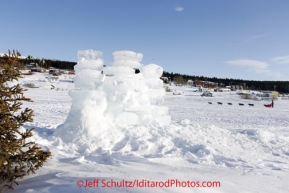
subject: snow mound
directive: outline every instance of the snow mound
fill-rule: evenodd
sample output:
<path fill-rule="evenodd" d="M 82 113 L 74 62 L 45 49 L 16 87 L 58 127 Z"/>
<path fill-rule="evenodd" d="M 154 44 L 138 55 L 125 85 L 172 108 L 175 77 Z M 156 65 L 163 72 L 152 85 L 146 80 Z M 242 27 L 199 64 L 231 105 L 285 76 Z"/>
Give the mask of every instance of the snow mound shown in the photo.
<path fill-rule="evenodd" d="M 193 164 L 207 166 L 215 166 L 239 169 L 245 173 L 264 168 L 275 170 L 281 170 L 288 171 L 289 141 L 289 137 L 281 137 L 271 132 L 258 129 L 240 130 L 231 131 L 226 129 L 219 128 L 213 125 L 205 127 L 195 123 L 191 123 L 187 120 L 183 120 L 179 123 L 175 122 L 165 127 L 161 126 L 156 122 L 152 122 L 145 126 L 141 126 L 124 128 L 117 128 L 106 130 L 102 130 L 102 132 L 95 136 L 96 140 L 89 144 L 85 143 L 64 143 L 58 137 L 58 149 L 62 149 L 65 152 L 73 152 L 77 159 L 82 156 L 84 162 L 91 162 L 99 164 L 117 165 L 125 160 L 140 159 L 144 159 L 153 162 L 175 166 L 185 164 Z"/>

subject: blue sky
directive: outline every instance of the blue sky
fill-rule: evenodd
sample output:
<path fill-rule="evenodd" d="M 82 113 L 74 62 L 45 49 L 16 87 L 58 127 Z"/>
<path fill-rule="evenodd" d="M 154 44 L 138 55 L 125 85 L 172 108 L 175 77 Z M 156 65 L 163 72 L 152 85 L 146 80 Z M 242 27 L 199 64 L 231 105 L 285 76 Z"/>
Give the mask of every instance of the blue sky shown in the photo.
<path fill-rule="evenodd" d="M 102 51 L 104 55 L 105 64 L 109 65 L 113 60 L 112 52 L 122 50 L 129 50 L 144 54 L 142 64 L 154 63 L 163 67 L 165 71 L 184 74 L 224 78 L 231 78 L 251 80 L 289 80 L 289 0 L 283 0 L 80 0 L 18 0 L 10 1 L 0 0 L 0 15 L 1 21 L 0 38 L 0 52 L 5 52 L 9 49 L 17 49 L 25 56 L 31 55 L 34 57 L 56 59 L 70 61 L 77 61 L 77 50 L 92 49 Z"/>

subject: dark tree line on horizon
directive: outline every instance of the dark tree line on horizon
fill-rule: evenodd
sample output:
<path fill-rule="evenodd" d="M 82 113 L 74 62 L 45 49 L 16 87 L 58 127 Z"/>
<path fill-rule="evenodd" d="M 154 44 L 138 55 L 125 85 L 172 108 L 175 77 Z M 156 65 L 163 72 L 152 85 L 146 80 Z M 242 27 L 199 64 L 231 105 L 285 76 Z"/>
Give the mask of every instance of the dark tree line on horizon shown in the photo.
<path fill-rule="evenodd" d="M 281 93 L 289 93 L 289 81 L 267 81 L 247 80 L 237 79 L 227 78 L 207 77 L 201 76 L 187 75 L 176 73 L 171 72 L 171 73 L 164 71 L 163 73 L 163 77 L 166 77 L 170 79 L 168 80 L 174 81 L 178 83 L 183 84 L 187 83 L 188 79 L 189 80 L 197 81 L 195 80 L 203 81 L 207 81 L 211 82 L 218 83 L 218 85 L 222 87 L 226 86 L 237 85 L 243 86 L 243 88 L 253 90 L 268 90 L 272 91 L 275 90 Z"/>
<path fill-rule="evenodd" d="M 40 66 L 39 67 L 48 69 L 50 67 L 58 68 L 59 69 L 63 69 L 72 70 L 74 69 L 74 65 L 76 65 L 76 62 L 65 61 L 57 60 L 48 59 L 42 58 L 44 59 L 37 58 L 33 58 L 33 57 L 29 55 L 27 58 L 23 58 L 19 59 L 18 63 L 18 67 L 21 69 L 25 69 L 27 65 L 27 64 L 36 63 Z M 5 59 L 4 57 L 0 57 L 0 59 Z"/>
<path fill-rule="evenodd" d="M 289 93 L 289 81 L 267 81 L 247 80 L 227 78 L 208 77 L 191 75 L 187 75 L 176 73 L 171 72 L 171 73 L 164 71 L 163 73 L 163 77 L 168 77 L 171 81 L 175 81 L 181 84 L 185 84 L 189 79 L 194 81 L 198 80 L 203 81 L 208 81 L 216 83 L 220 86 L 240 85 L 244 87 L 242 88 L 253 90 L 275 90 L 282 93 Z M 29 55 L 28 57 L 23 59 L 19 59 L 18 66 L 20 69 L 24 69 L 27 64 L 34 63 L 38 63 L 39 67 L 46 68 L 52 67 L 61 69 L 74 70 L 74 65 L 78 64 L 75 62 L 65 61 L 48 59 L 44 59 L 34 58 Z M 4 57 L 0 57 L 0 59 L 5 59 Z"/>

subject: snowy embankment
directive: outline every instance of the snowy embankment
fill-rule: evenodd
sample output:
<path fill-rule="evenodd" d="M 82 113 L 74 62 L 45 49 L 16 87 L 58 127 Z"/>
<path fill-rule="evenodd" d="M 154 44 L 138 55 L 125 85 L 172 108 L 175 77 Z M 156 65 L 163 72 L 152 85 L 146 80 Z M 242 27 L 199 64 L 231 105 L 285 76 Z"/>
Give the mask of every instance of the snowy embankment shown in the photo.
<path fill-rule="evenodd" d="M 73 144 L 67 145 L 59 138 L 53 135 L 54 129 L 66 120 L 71 104 L 71 99 L 67 92 L 75 86 L 62 75 L 58 83 L 53 83 L 56 89 L 50 89 L 50 83 L 42 81 L 47 74 L 37 74 L 20 80 L 22 85 L 25 82 L 33 82 L 41 88 L 29 88 L 25 95 L 33 99 L 33 103 L 24 104 L 35 111 L 34 123 L 25 124 L 26 128 L 36 127 L 34 137 L 37 143 L 51 151 L 53 156 L 36 175 L 31 175 L 23 179 L 13 192 L 149 192 L 288 192 L 289 170 L 288 166 L 289 160 L 289 102 L 285 100 L 276 100 L 274 108 L 266 108 L 262 105 L 268 101 L 251 101 L 240 99 L 238 95 L 231 93 L 213 93 L 214 97 L 200 97 L 200 92 L 192 96 L 176 95 L 169 93 L 165 96 L 165 105 L 169 107 L 169 114 L 172 118 L 172 122 L 169 126 L 161 127 L 156 124 L 152 123 L 146 127 L 142 126 L 129 128 L 115 129 L 104 131 L 99 138 L 101 144 L 105 144 L 105 148 L 81 153 L 74 151 Z M 86 180 L 93 181 L 94 179 L 119 181 L 123 180 L 143 180 L 165 181 L 169 179 L 176 179 L 182 181 L 218 181 L 222 184 L 220 188 L 179 188 L 175 187 L 169 188 L 115 188 L 89 187 L 85 188 L 77 186 L 79 180 Z M 184 86 L 177 88 L 185 92 Z M 239 106 L 238 103 L 244 103 L 244 106 Z M 253 107 L 247 105 L 254 102 Z M 226 103 L 233 103 L 232 107 Z M 221 101 L 223 105 L 216 104 Z"/>

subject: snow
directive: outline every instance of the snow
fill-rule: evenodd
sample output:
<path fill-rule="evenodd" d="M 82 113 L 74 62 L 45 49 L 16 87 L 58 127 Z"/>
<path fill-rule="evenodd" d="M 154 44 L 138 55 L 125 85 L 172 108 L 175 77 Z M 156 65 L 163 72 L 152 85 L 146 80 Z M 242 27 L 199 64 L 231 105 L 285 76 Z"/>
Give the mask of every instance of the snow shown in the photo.
<path fill-rule="evenodd" d="M 190 94 L 174 95 L 170 92 L 165 94 L 163 104 L 154 106 L 153 117 L 169 114 L 172 122 L 168 125 L 163 125 L 155 121 L 142 125 L 133 125 L 139 121 L 140 116 L 132 113 L 138 111 L 137 107 L 127 107 L 125 114 L 118 117 L 117 122 L 123 127 L 111 127 L 115 122 L 102 122 L 103 111 L 110 105 L 101 100 L 112 100 L 99 90 L 95 89 L 77 89 L 84 82 L 77 83 L 77 77 L 61 75 L 58 82 L 52 83 L 43 80 L 49 74 L 37 73 L 19 80 L 20 85 L 29 82 L 39 86 L 39 88 L 30 88 L 25 92 L 25 96 L 29 97 L 35 102 L 22 105 L 34 110 L 34 122 L 25 124 L 25 128 L 35 127 L 33 139 L 44 148 L 52 152 L 52 156 L 46 164 L 34 175 L 30 175 L 19 181 L 19 186 L 15 185 L 14 193 L 31 192 L 51 193 L 56 192 L 70 193 L 84 192 L 189 192 L 288 192 L 289 135 L 289 105 L 288 100 L 277 99 L 274 108 L 265 108 L 263 105 L 271 101 L 257 101 L 241 99 L 235 92 L 213 92 L 213 97 L 201 97 L 201 92 L 190 92 Z M 100 183 L 97 188 L 91 185 L 98 179 L 107 182 L 113 180 L 119 182 L 123 180 L 132 181 L 136 180 L 165 181 L 172 179 L 182 181 L 217 181 L 221 182 L 221 187 L 209 188 L 182 188 L 178 187 L 160 188 L 143 188 L 139 187 L 129 188 L 103 188 Z M 71 111 L 85 107 L 81 112 L 100 113 L 93 119 L 88 114 L 84 123 L 89 125 L 82 130 L 78 126 L 80 118 L 72 116 Z M 77 132 L 63 136 L 54 132 L 68 121 L 72 131 L 79 129 L 84 132 L 76 136 Z M 150 89 L 158 88 L 160 83 L 148 80 L 143 82 Z M 177 90 L 185 94 L 189 89 L 184 86 L 168 86 L 173 90 Z M 78 187 L 79 180 L 90 181 L 91 187 Z M 90 98 L 85 105 L 72 102 L 78 98 L 84 100 Z M 139 63 L 142 56 L 130 53 L 132 58 L 136 55 Z M 94 59 L 100 61 L 101 54 L 96 53 Z M 125 73 L 130 71 L 118 64 L 117 68 L 123 68 Z M 152 98 L 157 100 L 162 94 L 158 93 Z M 94 123 L 102 123 L 96 126 L 97 132 L 93 129 Z M 112 105 L 110 111 L 118 111 Z M 90 80 L 90 76 L 85 76 L 86 80 Z M 51 89 L 51 84 L 55 85 L 55 89 Z M 100 108 L 96 112 L 94 105 Z M 222 101 L 222 106 L 216 103 Z M 238 106 L 241 102 L 245 106 Z M 253 107 L 247 103 L 254 103 Z M 89 88 L 93 85 L 84 85 Z M 140 108 L 146 113 L 146 109 Z M 131 91 L 127 89 L 122 92 Z"/>

